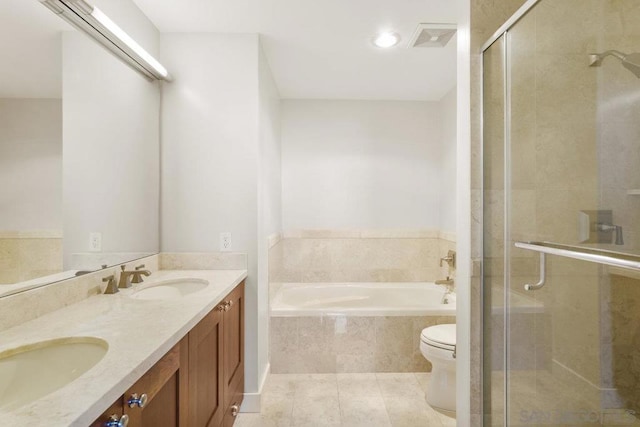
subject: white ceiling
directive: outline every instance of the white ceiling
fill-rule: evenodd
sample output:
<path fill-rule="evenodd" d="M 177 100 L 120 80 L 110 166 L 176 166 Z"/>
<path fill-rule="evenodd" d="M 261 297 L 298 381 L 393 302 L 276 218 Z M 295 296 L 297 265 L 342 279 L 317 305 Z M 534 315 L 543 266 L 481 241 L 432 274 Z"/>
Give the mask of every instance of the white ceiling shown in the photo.
<path fill-rule="evenodd" d="M 456 23 L 456 2 L 449 0 L 176 0 L 133 0 L 162 32 L 258 33 L 262 35 L 264 49 L 282 97 L 288 98 L 428 100 L 438 100 L 455 85 L 456 52 L 454 39 L 443 49 L 416 48 L 407 50 L 405 46 L 419 23 Z M 381 30 L 393 30 L 402 36 L 401 46 L 388 50 L 377 49 L 369 43 L 372 36 Z"/>
<path fill-rule="evenodd" d="M 0 98 L 60 98 L 62 89 L 61 76 L 61 52 L 60 33 L 71 28 L 68 24 L 53 14 L 36 0 L 0 0 L 0 72 Z"/>
<path fill-rule="evenodd" d="M 456 2 L 449 0 L 141 0 L 133 0 L 162 32 L 261 33 L 266 54 L 282 98 L 430 100 L 438 100 L 455 85 L 455 39 L 444 49 L 404 48 L 420 22 L 455 23 Z M 72 29 L 69 25 L 54 15 L 36 0 L 0 0 L 0 57 L 3 65 L 0 69 L 0 97 L 34 97 L 57 98 L 61 96 L 61 55 L 60 32 Z M 401 46 L 387 50 L 376 49 L 370 42 L 372 36 L 381 30 L 393 30 L 402 36 Z"/>

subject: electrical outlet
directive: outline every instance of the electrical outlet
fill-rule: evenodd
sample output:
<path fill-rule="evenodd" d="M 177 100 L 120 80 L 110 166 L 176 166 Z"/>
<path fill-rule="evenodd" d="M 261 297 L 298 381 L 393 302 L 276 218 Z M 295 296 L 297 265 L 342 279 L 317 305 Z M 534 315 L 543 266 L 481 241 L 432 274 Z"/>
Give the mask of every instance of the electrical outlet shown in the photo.
<path fill-rule="evenodd" d="M 230 232 L 223 232 L 221 233 L 220 234 L 220 251 L 224 252 L 227 251 L 231 251 L 232 245 L 232 233 Z"/>
<path fill-rule="evenodd" d="M 102 234 L 99 232 L 92 232 L 89 236 L 89 251 L 92 252 L 101 252 L 102 248 Z"/>

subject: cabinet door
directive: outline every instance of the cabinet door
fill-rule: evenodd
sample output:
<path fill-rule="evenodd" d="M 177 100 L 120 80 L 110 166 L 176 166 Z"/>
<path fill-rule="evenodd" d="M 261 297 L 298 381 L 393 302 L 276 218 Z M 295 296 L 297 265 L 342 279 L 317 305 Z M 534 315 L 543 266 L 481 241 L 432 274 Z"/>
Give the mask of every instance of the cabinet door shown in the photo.
<path fill-rule="evenodd" d="M 244 389 L 244 317 L 245 313 L 244 306 L 244 281 L 223 300 L 227 303 L 224 313 L 223 321 L 224 335 L 224 383 L 225 409 L 233 417 L 242 402 Z M 225 416 L 225 425 L 229 425 L 227 421 L 227 416 Z"/>
<path fill-rule="evenodd" d="M 124 411 L 129 417 L 129 427 L 187 427 L 187 414 L 186 407 L 180 405 L 187 400 L 187 367 L 188 343 L 184 340 L 171 350 L 124 394 Z M 144 402 L 136 403 L 136 399 L 144 399 Z"/>
<path fill-rule="evenodd" d="M 94 421 L 89 427 L 105 427 L 109 421 L 113 421 L 120 420 L 124 413 L 123 403 L 123 399 L 122 397 L 112 404 L 96 421 Z"/>
<path fill-rule="evenodd" d="M 223 315 L 222 304 L 212 311 L 197 325 L 188 334 L 189 346 L 189 427 L 217 427 L 221 424 L 224 410 L 223 391 L 223 338 L 222 321 Z"/>

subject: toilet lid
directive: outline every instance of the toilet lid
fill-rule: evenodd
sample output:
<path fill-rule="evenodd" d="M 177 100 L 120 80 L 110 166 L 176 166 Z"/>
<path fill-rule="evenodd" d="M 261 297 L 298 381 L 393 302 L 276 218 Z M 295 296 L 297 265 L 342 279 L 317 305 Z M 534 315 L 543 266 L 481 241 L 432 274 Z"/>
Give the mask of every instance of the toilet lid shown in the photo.
<path fill-rule="evenodd" d="M 426 343 L 438 346 L 453 347 L 456 345 L 456 324 L 444 324 L 424 328 L 421 334 L 421 340 Z"/>

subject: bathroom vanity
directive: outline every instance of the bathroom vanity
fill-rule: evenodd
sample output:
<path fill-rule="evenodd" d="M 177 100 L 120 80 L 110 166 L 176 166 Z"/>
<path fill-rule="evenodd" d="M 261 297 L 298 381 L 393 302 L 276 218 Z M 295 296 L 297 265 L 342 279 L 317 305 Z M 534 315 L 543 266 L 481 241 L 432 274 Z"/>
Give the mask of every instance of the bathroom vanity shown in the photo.
<path fill-rule="evenodd" d="M 231 426 L 238 413 L 243 396 L 244 374 L 244 282 L 242 282 L 216 306 L 167 353 L 94 422 L 92 426 L 96 427 L 128 425 L 129 427 L 146 426 Z"/>
<path fill-rule="evenodd" d="M 244 282 L 247 276 L 246 270 L 159 270 L 143 283 L 111 295 L 97 295 L 0 332 L 0 358 L 30 351 L 43 362 L 36 368 L 44 370 L 39 381 L 27 383 L 41 385 L 57 379 L 55 375 L 49 376 L 47 370 L 58 371 L 55 360 L 40 348 L 63 352 L 64 344 L 103 348 L 94 364 L 65 384 L 54 385 L 45 395 L 36 390 L 21 390 L 15 382 L 7 382 L 12 400 L 21 392 L 20 401 L 6 403 L 0 409 L 0 417 L 10 425 L 55 425 L 131 427 L 140 426 L 232 426 L 242 402 L 244 389 Z M 203 283 L 202 288 L 180 295 L 169 290 L 191 289 L 195 283 Z M 24 375 L 19 367 L 11 371 L 16 375 Z M 73 362 L 73 371 L 83 367 Z M 156 292 L 160 288 L 172 288 Z"/>

